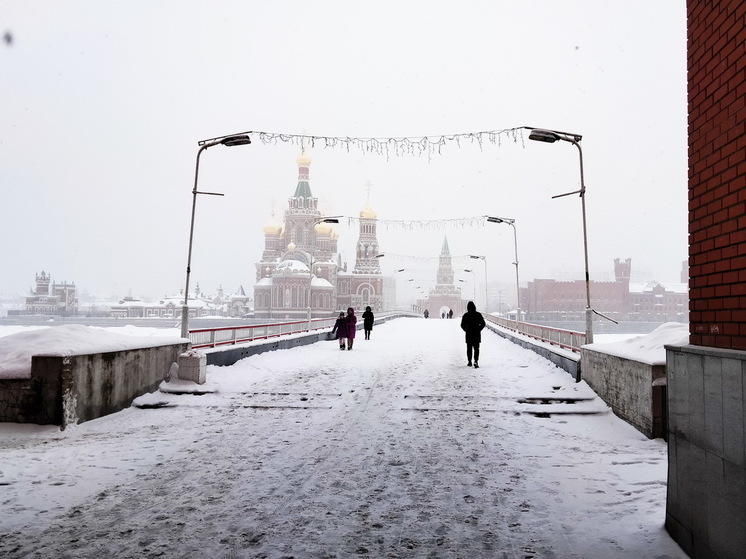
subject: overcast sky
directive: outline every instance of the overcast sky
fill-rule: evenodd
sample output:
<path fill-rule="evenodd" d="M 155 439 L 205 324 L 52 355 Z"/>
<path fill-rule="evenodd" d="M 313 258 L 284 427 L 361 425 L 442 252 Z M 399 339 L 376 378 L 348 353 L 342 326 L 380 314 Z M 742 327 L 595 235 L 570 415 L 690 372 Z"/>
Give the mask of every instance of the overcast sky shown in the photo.
<path fill-rule="evenodd" d="M 685 3 L 681 1 L 544 1 L 308 2 L 48 2 L 6 1 L 0 4 L 0 32 L 11 31 L 13 44 L 0 43 L 0 157 L 2 269 L 0 295 L 24 294 L 40 269 L 104 297 L 128 294 L 157 297 L 183 286 L 196 141 L 244 129 L 344 136 L 414 136 L 534 125 L 581 133 L 585 155 L 591 278 L 613 279 L 613 257 L 631 257 L 633 279 L 677 281 L 686 250 L 686 112 Z M 522 282 L 538 277 L 581 278 L 583 268 L 580 199 L 573 197 L 551 200 L 551 195 L 578 188 L 578 155 L 570 144 L 543 144 L 526 142 L 448 148 L 438 158 L 386 158 L 337 150 L 311 149 L 311 188 L 325 214 L 356 215 L 366 202 L 365 182 L 372 181 L 371 203 L 382 219 L 448 218 L 492 214 L 517 218 Z M 282 213 L 297 181 L 296 146 L 255 143 L 250 146 L 212 148 L 202 158 L 200 188 L 226 193 L 225 198 L 199 198 L 192 275 L 204 289 L 252 287 L 263 244 L 262 228 L 274 207 Z M 452 252 L 487 254 L 490 279 L 512 281 L 512 234 L 506 226 L 449 230 Z M 398 254 L 437 255 L 443 233 L 383 231 L 378 234 L 382 250 Z M 342 224 L 340 245 L 353 266 L 355 233 Z M 420 269 L 423 278 L 434 278 L 434 269 Z M 385 267 L 403 265 L 391 257 Z"/>

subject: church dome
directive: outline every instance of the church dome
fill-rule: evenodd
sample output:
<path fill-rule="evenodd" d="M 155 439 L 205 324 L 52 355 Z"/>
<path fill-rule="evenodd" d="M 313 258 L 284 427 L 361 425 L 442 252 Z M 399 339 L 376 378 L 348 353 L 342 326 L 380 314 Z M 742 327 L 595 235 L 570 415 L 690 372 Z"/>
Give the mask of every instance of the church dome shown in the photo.
<path fill-rule="evenodd" d="M 377 215 L 375 211 L 371 208 L 370 204 L 366 204 L 365 208 L 360 212 L 360 218 L 367 219 L 376 219 Z"/>
<path fill-rule="evenodd" d="M 297 159 L 297 164 L 300 166 L 306 166 L 310 165 L 311 161 L 310 157 L 304 152 L 302 152 L 300 156 Z"/>
<path fill-rule="evenodd" d="M 314 228 L 317 234 L 322 235 L 329 235 L 331 234 L 333 230 L 331 226 L 329 224 L 325 223 L 317 223 Z"/>
<path fill-rule="evenodd" d="M 282 231 L 282 225 L 274 222 L 271 222 L 263 227 L 263 232 L 268 235 L 280 235 Z"/>

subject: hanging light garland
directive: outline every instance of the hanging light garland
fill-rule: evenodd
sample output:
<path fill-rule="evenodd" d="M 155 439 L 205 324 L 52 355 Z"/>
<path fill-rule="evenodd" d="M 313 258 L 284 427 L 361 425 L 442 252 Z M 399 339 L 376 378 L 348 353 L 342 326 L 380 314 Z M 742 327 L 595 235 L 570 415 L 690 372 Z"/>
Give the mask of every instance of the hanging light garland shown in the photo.
<path fill-rule="evenodd" d="M 468 227 L 475 228 L 483 228 L 488 220 L 485 216 L 474 216 L 472 217 L 419 220 L 385 219 L 375 219 L 376 223 L 378 227 L 383 227 L 388 231 L 412 231 L 416 230 L 427 231 L 444 231 L 454 229 L 463 229 Z M 371 218 L 364 218 L 349 216 L 342 216 L 338 218 L 341 223 L 344 219 L 349 228 L 363 220 L 371 222 Z"/>
<path fill-rule="evenodd" d="M 387 160 L 394 157 L 427 155 L 428 159 L 441 154 L 443 149 L 451 143 L 461 148 L 462 143 L 475 144 L 482 150 L 486 144 L 501 146 L 503 141 L 508 140 L 525 146 L 522 130 L 526 127 L 517 127 L 504 129 L 448 134 L 416 136 L 380 137 L 325 136 L 321 135 L 294 134 L 260 131 L 247 131 L 234 134 L 230 136 L 247 135 L 266 144 L 288 143 L 302 149 L 320 147 L 327 148 L 341 148 L 347 151 L 358 151 L 364 154 L 372 154 L 385 156 Z M 200 141 L 199 145 L 229 137 L 224 136 Z"/>

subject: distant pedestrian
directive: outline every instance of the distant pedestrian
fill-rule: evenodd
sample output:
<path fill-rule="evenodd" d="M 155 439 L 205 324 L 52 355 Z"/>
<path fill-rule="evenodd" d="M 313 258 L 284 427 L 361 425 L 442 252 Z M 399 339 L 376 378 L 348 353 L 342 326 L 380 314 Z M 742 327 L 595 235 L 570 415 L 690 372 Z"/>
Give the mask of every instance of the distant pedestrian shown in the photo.
<path fill-rule="evenodd" d="M 336 333 L 335 339 L 339 340 L 339 344 L 340 350 L 345 350 L 345 344 L 347 329 L 347 321 L 344 312 L 340 312 L 332 331 L 332 335 Z"/>
<path fill-rule="evenodd" d="M 425 319 L 429 318 L 429 311 L 426 309 L 425 309 L 423 314 Z"/>
<path fill-rule="evenodd" d="M 346 326 L 347 350 L 352 350 L 353 345 L 356 332 L 356 326 L 357 318 L 352 307 L 347 309 Z"/>
<path fill-rule="evenodd" d="M 465 339 L 467 347 L 467 357 L 468 361 L 467 366 L 472 366 L 472 351 L 473 349 L 474 360 L 473 362 L 474 368 L 478 368 L 479 352 L 479 348 L 481 340 L 481 331 L 485 326 L 485 322 L 481 313 L 477 312 L 475 305 L 471 300 L 467 305 L 467 311 L 463 316 L 461 322 L 461 327 L 465 332 Z"/>
<path fill-rule="evenodd" d="M 373 327 L 374 321 L 374 314 L 373 314 L 370 306 L 366 306 L 365 311 L 362 316 L 364 325 L 365 340 L 369 340 L 371 331 Z"/>
<path fill-rule="evenodd" d="M 449 308 L 448 314 L 448 318 L 451 319 L 453 318 L 453 314 L 454 314 L 452 309 Z"/>
<path fill-rule="evenodd" d="M 441 313 L 441 319 L 445 319 L 445 315 L 446 316 L 444 311 L 442 312 Z"/>

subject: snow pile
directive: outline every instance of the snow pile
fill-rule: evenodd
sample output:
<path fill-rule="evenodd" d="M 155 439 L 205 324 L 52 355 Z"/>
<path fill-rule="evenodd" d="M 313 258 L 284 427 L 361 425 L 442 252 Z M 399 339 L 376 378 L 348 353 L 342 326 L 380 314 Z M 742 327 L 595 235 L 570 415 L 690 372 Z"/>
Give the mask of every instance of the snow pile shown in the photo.
<path fill-rule="evenodd" d="M 666 356 L 665 345 L 685 345 L 689 343 L 689 329 L 688 324 L 671 322 L 663 324 L 648 334 L 613 343 L 595 343 L 582 346 L 594 351 L 653 365 L 666 365 Z"/>
<path fill-rule="evenodd" d="M 31 356 L 36 355 L 75 355 L 146 348 L 185 342 L 179 337 L 136 336 L 114 333 L 101 328 L 72 324 L 56 327 L 22 332 L 0 338 L 0 379 L 19 378 L 30 378 L 31 370 Z"/>

